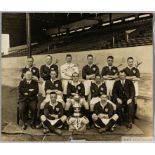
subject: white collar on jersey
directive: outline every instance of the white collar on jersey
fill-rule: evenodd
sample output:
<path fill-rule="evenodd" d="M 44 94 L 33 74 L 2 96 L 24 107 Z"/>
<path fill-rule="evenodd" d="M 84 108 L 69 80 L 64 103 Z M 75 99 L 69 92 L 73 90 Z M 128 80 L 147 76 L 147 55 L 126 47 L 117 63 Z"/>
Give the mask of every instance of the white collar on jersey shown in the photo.
<path fill-rule="evenodd" d="M 108 68 L 112 68 L 113 66 L 114 65 L 111 66 L 107 65 Z"/>
<path fill-rule="evenodd" d="M 91 67 L 96 64 L 92 63 L 91 65 L 87 64 L 90 68 Z"/>
<path fill-rule="evenodd" d="M 133 67 L 129 67 L 129 66 L 127 67 L 131 70 Z"/>
<path fill-rule="evenodd" d="M 35 66 L 34 65 L 31 67 L 30 68 L 27 64 L 26 67 L 27 69 L 31 69 Z"/>
<path fill-rule="evenodd" d="M 49 69 L 53 64 L 52 62 L 50 65 L 46 64 L 45 64 Z"/>
<path fill-rule="evenodd" d="M 72 80 L 70 83 L 75 86 L 79 85 L 81 82 L 79 81 L 76 83 L 75 84 Z"/>
<path fill-rule="evenodd" d="M 58 104 L 57 100 L 53 105 L 51 102 L 51 101 L 50 99 L 49 105 L 53 107 L 53 108 Z"/>
<path fill-rule="evenodd" d="M 55 80 L 50 79 L 51 82 L 53 82 L 57 81 L 57 77 Z"/>

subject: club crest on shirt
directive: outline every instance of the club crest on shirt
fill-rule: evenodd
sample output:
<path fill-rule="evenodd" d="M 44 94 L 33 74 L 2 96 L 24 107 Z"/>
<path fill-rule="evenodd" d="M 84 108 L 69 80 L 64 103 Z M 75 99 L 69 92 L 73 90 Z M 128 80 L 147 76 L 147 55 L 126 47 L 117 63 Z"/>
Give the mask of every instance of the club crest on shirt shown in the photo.
<path fill-rule="evenodd" d="M 56 87 L 58 87 L 58 84 L 55 84 Z"/>
<path fill-rule="evenodd" d="M 101 88 L 101 92 L 102 91 L 105 89 Z"/>
<path fill-rule="evenodd" d="M 59 108 L 56 108 L 57 113 L 59 110 Z"/>
<path fill-rule="evenodd" d="M 136 72 L 136 70 L 133 70 L 134 75 Z"/>
<path fill-rule="evenodd" d="M 32 72 L 35 73 L 36 72 L 33 68 Z"/>
<path fill-rule="evenodd" d="M 117 72 L 115 71 L 117 70 L 113 69 L 113 73 Z"/>
<path fill-rule="evenodd" d="M 93 67 L 93 71 L 97 70 L 95 69 L 97 68 Z"/>
<path fill-rule="evenodd" d="M 82 89 L 80 88 L 82 87 L 78 86 L 78 90 Z"/>
<path fill-rule="evenodd" d="M 108 112 L 108 108 L 105 108 L 105 112 Z"/>

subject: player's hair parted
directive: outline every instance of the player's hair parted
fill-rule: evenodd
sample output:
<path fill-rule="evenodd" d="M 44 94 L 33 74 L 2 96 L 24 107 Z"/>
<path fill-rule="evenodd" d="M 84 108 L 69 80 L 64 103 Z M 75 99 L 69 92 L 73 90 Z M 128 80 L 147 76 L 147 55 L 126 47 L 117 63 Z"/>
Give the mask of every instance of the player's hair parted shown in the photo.
<path fill-rule="evenodd" d="M 114 57 L 112 56 L 108 56 L 107 59 L 112 59 L 113 61 Z"/>
<path fill-rule="evenodd" d="M 134 59 L 133 57 L 129 57 L 128 56 L 127 61 L 131 59 L 131 60 L 135 60 Z"/>
<path fill-rule="evenodd" d="M 92 54 L 88 54 L 87 57 L 88 59 L 88 57 L 92 57 L 93 59 L 93 55 Z"/>

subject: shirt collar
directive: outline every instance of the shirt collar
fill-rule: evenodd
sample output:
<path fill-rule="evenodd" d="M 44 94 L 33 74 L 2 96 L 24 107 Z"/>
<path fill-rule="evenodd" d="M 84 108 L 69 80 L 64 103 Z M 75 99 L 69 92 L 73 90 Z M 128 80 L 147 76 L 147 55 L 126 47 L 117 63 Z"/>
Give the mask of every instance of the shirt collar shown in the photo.
<path fill-rule="evenodd" d="M 80 81 L 79 81 L 76 83 L 75 84 L 72 80 L 71 83 L 71 84 L 75 86 L 79 85 L 80 83 Z"/>
<path fill-rule="evenodd" d="M 26 82 L 30 84 L 32 80 L 28 80 L 30 81 L 26 80 Z"/>
<path fill-rule="evenodd" d="M 54 80 L 50 79 L 51 82 L 55 82 L 57 79 Z"/>
<path fill-rule="evenodd" d="M 127 67 L 131 70 L 133 67 L 129 67 L 129 66 Z"/>
<path fill-rule="evenodd" d="M 108 101 L 103 105 L 101 101 L 100 104 L 103 108 L 107 105 Z"/>
<path fill-rule="evenodd" d="M 112 68 L 113 66 L 114 65 L 111 66 L 107 65 L 108 68 Z"/>
<path fill-rule="evenodd" d="M 35 66 L 30 67 L 27 65 L 26 66 L 27 69 L 31 69 Z"/>
<path fill-rule="evenodd" d="M 50 104 L 49 102 L 50 106 L 52 106 L 53 108 L 58 104 L 57 100 L 56 103 L 52 104 L 50 100 Z"/>
<path fill-rule="evenodd" d="M 46 64 L 46 66 L 50 68 L 53 64 L 52 63 L 49 65 Z"/>
<path fill-rule="evenodd" d="M 92 63 L 91 65 L 87 64 L 90 68 L 91 67 L 96 64 Z"/>

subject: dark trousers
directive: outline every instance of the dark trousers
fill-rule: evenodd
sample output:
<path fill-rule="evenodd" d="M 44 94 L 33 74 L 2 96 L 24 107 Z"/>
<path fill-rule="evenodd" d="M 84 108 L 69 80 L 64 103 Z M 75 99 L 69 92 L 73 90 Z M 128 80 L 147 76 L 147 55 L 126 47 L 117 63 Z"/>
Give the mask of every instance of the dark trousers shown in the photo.
<path fill-rule="evenodd" d="M 117 113 L 119 117 L 119 121 L 121 122 L 125 122 L 130 123 L 133 121 L 134 113 L 134 102 L 132 102 L 129 104 L 127 104 L 127 100 L 125 100 L 124 99 L 123 104 L 117 104 L 117 108 L 116 113 Z"/>
<path fill-rule="evenodd" d="M 31 113 L 31 123 L 34 124 L 36 123 L 37 115 L 37 102 L 35 101 L 21 101 L 23 102 L 19 102 L 19 106 L 20 118 L 23 122 L 24 123 L 26 123 L 28 118 L 28 112 L 30 109 Z"/>

